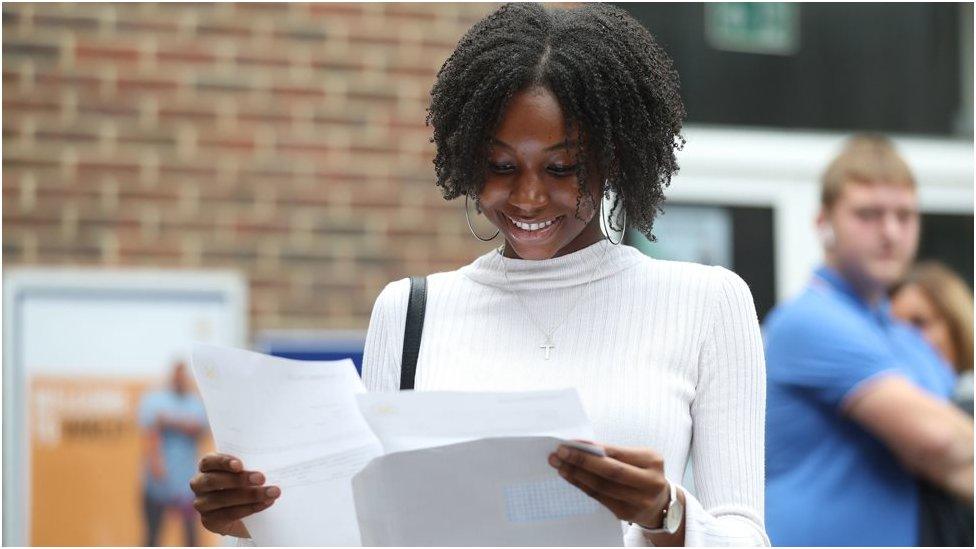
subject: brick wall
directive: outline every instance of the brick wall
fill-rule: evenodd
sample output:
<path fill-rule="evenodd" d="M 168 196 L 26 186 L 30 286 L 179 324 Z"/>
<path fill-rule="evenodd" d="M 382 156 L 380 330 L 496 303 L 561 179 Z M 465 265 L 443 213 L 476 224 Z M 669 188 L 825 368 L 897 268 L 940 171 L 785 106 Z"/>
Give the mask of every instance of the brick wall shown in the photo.
<path fill-rule="evenodd" d="M 493 246 L 475 241 L 465 226 L 461 201 L 444 202 L 433 183 L 432 146 L 423 120 L 434 75 L 466 29 L 498 4 L 3 4 L 3 258 L 5 265 L 140 266 L 171 268 L 236 268 L 245 273 L 250 285 L 251 333 L 270 328 L 366 328 L 373 300 L 386 282 L 405 276 L 458 268 Z"/>

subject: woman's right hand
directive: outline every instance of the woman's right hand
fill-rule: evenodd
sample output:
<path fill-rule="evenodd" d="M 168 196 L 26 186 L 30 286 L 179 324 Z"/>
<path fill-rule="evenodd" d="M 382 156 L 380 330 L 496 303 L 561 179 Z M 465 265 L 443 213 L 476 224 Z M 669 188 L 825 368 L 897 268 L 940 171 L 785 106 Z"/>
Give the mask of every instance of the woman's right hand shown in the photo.
<path fill-rule="evenodd" d="M 280 495 L 280 489 L 276 486 L 264 486 L 265 478 L 261 472 L 245 470 L 241 459 L 225 454 L 211 453 L 202 457 L 199 463 L 200 473 L 191 479 L 190 486 L 195 495 L 194 508 L 200 513 L 203 526 L 208 530 L 217 534 L 248 538 L 250 534 L 240 519 L 268 508 Z"/>

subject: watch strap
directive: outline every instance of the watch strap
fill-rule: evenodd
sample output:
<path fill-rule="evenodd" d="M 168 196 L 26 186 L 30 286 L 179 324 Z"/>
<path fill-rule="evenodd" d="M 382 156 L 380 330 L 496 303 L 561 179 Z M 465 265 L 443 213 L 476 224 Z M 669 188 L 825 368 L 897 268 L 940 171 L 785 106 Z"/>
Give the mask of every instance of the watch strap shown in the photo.
<path fill-rule="evenodd" d="M 644 534 L 669 534 L 673 533 L 667 527 L 668 512 L 673 509 L 678 500 L 677 499 L 677 492 L 675 484 L 669 481 L 668 483 L 669 487 L 670 497 L 668 502 L 663 510 L 662 515 L 661 527 L 655 528 L 650 528 L 637 523 L 630 522 L 630 524 L 636 524 Z"/>

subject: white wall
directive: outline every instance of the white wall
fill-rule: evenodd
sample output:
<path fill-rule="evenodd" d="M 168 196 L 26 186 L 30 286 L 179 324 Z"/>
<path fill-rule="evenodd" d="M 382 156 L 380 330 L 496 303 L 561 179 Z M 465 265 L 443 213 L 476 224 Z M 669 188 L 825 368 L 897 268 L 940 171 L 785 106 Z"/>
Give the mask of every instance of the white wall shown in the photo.
<path fill-rule="evenodd" d="M 751 206 L 768 206 L 774 209 L 776 296 L 779 301 L 800 290 L 807 282 L 810 272 L 823 258 L 813 225 L 819 206 L 819 176 L 850 133 L 807 132 L 774 130 L 729 129 L 703 126 L 688 126 L 684 132 L 688 143 L 678 155 L 680 169 L 666 194 L 669 200 L 691 203 Z M 973 142 L 961 140 L 890 136 L 913 169 L 918 183 L 921 210 L 927 213 L 973 213 Z"/>

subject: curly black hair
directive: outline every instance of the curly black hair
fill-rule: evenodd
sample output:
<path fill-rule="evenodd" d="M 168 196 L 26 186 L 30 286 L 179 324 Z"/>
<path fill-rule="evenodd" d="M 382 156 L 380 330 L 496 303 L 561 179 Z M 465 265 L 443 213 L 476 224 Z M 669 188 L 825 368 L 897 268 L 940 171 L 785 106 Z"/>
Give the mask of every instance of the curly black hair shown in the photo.
<path fill-rule="evenodd" d="M 469 29 L 437 73 L 426 121 L 432 127 L 436 153 L 434 164 L 438 185 L 447 201 L 465 195 L 477 198 L 485 181 L 487 146 L 512 95 L 540 85 L 552 91 L 561 106 L 569 136 L 573 126 L 577 127 L 577 157 L 592 163 L 608 183 L 603 193 L 612 190 L 616 196 L 609 217 L 615 220 L 620 204 L 626 213 L 627 223 L 653 240 L 652 225 L 664 199 L 663 191 L 678 168 L 674 152 L 685 144 L 680 132 L 685 110 L 680 95 L 678 76 L 668 55 L 645 28 L 622 9 L 605 3 L 588 4 L 572 9 L 549 8 L 537 3 L 506 3 Z M 577 176 L 580 192 L 576 209 L 586 193 L 586 162 L 577 162 Z"/>

